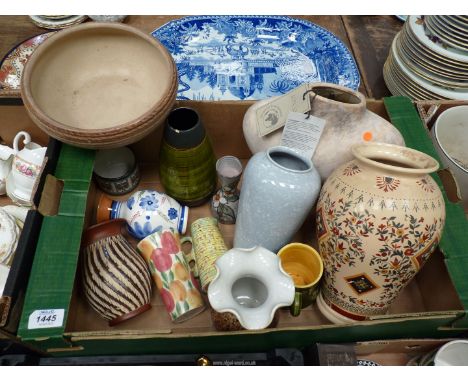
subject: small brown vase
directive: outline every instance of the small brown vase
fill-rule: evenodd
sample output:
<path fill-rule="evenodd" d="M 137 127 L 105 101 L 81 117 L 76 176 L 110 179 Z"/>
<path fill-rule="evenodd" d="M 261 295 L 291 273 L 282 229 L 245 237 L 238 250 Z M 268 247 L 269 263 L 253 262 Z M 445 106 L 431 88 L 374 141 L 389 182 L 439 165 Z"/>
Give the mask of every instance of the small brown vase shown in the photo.
<path fill-rule="evenodd" d="M 126 220 L 122 219 L 117 219 L 95 225 L 86 230 L 82 238 L 83 266 L 83 285 L 86 298 L 91 307 L 105 319 L 109 321 L 110 326 L 116 325 L 140 314 L 151 308 L 150 302 L 151 294 L 151 279 L 144 260 L 131 246 L 124 236 Z"/>

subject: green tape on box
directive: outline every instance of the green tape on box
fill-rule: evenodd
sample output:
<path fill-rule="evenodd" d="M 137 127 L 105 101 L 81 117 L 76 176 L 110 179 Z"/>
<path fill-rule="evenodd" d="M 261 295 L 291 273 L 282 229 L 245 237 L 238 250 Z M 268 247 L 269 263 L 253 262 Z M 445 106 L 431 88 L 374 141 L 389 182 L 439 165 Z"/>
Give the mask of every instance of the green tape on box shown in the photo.
<path fill-rule="evenodd" d="M 56 337 L 60 343 L 66 322 L 76 271 L 88 194 L 93 168 L 95 151 L 82 149 L 63 144 L 55 173 L 56 177 L 64 182 L 58 215 L 44 217 L 27 291 L 18 334 L 23 340 L 38 338 Z"/>
<path fill-rule="evenodd" d="M 442 186 L 442 182 L 437 174 L 431 174 L 443 191 L 446 207 L 446 221 L 443 234 L 439 246 L 444 255 L 446 265 L 464 309 L 468 311 L 468 223 L 463 209 L 460 203 L 453 203 L 449 201 L 445 192 Z M 434 147 L 428 131 L 424 126 L 416 109 L 409 98 L 403 97 L 390 97 L 383 100 L 392 123 L 397 127 L 404 137 L 407 146 L 426 153 L 436 159 L 441 163 L 440 159 Z M 468 320 L 466 317 L 455 324 L 468 327 Z"/>

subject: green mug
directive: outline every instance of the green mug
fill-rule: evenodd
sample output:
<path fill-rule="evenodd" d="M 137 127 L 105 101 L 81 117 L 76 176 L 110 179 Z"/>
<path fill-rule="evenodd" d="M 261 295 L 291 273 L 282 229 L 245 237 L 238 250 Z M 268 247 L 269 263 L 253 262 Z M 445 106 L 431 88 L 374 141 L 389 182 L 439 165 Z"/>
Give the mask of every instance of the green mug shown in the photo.
<path fill-rule="evenodd" d="M 281 248 L 278 253 L 282 267 L 293 279 L 295 286 L 295 296 L 293 304 L 290 307 L 290 311 L 293 316 L 298 316 L 302 309 L 312 304 L 316 299 L 319 292 L 319 282 L 323 273 L 323 262 L 318 252 L 310 246 L 300 243 L 291 243 Z"/>

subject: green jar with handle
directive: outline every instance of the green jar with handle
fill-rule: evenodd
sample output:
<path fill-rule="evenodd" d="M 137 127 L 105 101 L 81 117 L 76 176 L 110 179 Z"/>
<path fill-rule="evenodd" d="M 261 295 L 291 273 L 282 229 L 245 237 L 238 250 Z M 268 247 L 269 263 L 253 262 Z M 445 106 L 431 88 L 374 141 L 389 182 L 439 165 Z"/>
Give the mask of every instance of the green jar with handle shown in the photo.
<path fill-rule="evenodd" d="M 209 139 L 204 128 L 199 115 L 193 108 L 181 107 L 173 110 L 169 115 L 166 121 L 163 139 L 160 152 L 160 178 L 166 193 L 183 204 L 190 206 L 200 205 L 209 199 L 215 190 L 217 178 L 216 173 L 216 159 Z"/>

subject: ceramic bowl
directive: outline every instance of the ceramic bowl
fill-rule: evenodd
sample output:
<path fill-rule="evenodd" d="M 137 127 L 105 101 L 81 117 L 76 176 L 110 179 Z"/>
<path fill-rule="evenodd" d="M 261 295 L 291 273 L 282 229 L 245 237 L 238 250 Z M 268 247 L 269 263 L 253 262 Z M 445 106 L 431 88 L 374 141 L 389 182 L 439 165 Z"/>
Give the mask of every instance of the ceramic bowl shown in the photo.
<path fill-rule="evenodd" d="M 94 166 L 94 178 L 100 189 L 111 195 L 122 195 L 130 192 L 136 188 L 140 180 L 140 171 L 133 152 L 127 147 L 101 150 L 97 150 Z"/>
<path fill-rule="evenodd" d="M 21 86 L 22 97 L 26 108 L 32 120 L 49 135 L 66 143 L 80 147 L 96 149 L 121 147 L 140 140 L 161 124 L 167 116 L 174 103 L 177 89 L 177 72 L 173 59 L 160 42 L 135 28 L 123 24 L 113 23 L 87 23 L 61 31 L 52 36 L 39 46 L 29 60 L 24 69 Z"/>
<path fill-rule="evenodd" d="M 243 328 L 251 330 L 259 330 L 268 327 L 271 323 L 278 308 L 291 305 L 294 299 L 294 283 L 291 277 L 282 269 L 279 257 L 275 254 L 264 248 L 257 246 L 249 249 L 233 248 L 217 259 L 215 263 L 217 274 L 215 278 L 208 287 L 208 296 L 211 307 L 219 313 L 232 313 L 239 321 Z"/>
<path fill-rule="evenodd" d="M 468 146 L 468 136 L 466 132 L 468 131 L 468 105 L 463 105 L 449 108 L 438 117 L 431 131 L 435 147 L 444 165 L 451 169 L 457 182 L 463 201 L 464 208 L 468 210 L 468 153 L 466 149 Z"/>

